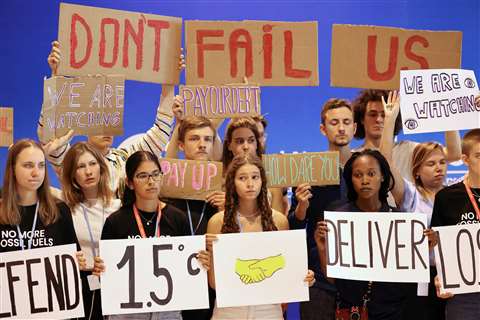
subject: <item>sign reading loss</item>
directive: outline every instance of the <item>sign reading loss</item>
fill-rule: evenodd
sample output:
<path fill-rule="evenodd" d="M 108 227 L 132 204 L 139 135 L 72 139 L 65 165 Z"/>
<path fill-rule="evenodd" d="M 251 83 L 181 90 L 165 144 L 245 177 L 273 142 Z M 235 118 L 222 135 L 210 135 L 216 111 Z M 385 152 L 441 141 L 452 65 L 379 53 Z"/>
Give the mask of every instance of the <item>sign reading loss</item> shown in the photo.
<path fill-rule="evenodd" d="M 367 88 L 378 89 L 398 89 L 400 70 L 414 69 L 459 68 L 461 64 L 462 33 L 458 31 L 436 31 L 410 30 L 398 28 L 373 26 L 334 24 L 332 30 L 331 69 L 331 85 L 341 87 Z"/>
<path fill-rule="evenodd" d="M 471 225 L 462 225 L 439 227 L 432 228 L 438 232 L 438 244 L 434 247 L 435 253 L 436 265 L 441 286 L 441 293 L 448 292 L 455 294 L 459 294 L 476 292 L 480 292 L 480 224 L 473 224 Z"/>
<path fill-rule="evenodd" d="M 104 315 L 155 312 L 175 310 L 202 309 L 209 307 L 207 273 L 199 264 L 196 258 L 198 251 L 205 249 L 205 236 L 191 236 L 187 237 L 165 237 L 142 239 L 114 240 L 100 240 L 100 252 L 105 264 L 105 271 L 101 277 L 101 288 L 102 310 Z"/>
<path fill-rule="evenodd" d="M 72 128 L 76 135 L 123 135 L 124 89 L 124 76 L 99 76 L 65 77 L 59 76 L 44 80 L 43 125 L 44 137 L 62 136 Z"/>
<path fill-rule="evenodd" d="M 339 167 L 338 152 L 317 152 L 313 153 L 289 154 L 271 154 L 263 155 L 262 158 L 266 173 L 269 187 L 280 187 L 297 186 L 303 183 L 307 183 L 311 185 L 334 185 L 339 184 Z"/>
<path fill-rule="evenodd" d="M 223 166 L 221 162 L 206 161 L 186 160 L 165 158 L 160 160 L 160 163 L 163 174 L 161 193 L 161 197 L 200 200 L 205 200 L 206 196 L 212 192 L 221 190 L 222 182 L 222 176 Z"/>
<path fill-rule="evenodd" d="M 257 86 L 235 85 L 225 85 L 223 86 L 180 86 L 180 94 L 184 100 L 184 114 L 187 116 L 203 116 L 209 118 L 228 118 L 257 115 L 261 113 L 260 108 L 260 88 Z"/>
<path fill-rule="evenodd" d="M 62 50 L 66 56 L 65 63 L 60 64 L 59 71 L 62 75 L 107 74 L 124 74 L 126 79 L 168 84 L 177 84 L 179 80 L 178 62 L 181 45 L 181 31 L 182 19 L 173 17 L 148 14 L 61 3 L 60 7 L 59 28 L 58 38 L 62 46 Z"/>
<path fill-rule="evenodd" d="M 475 97 L 478 93 L 478 87 L 474 72 L 470 70 L 448 69 L 432 69 L 430 70 L 413 70 L 401 71 L 400 90 L 402 98 L 400 102 L 403 125 L 403 129 L 406 134 L 468 129 L 480 127 L 480 105 L 475 104 Z"/>
<path fill-rule="evenodd" d="M 73 244 L 20 251 L 10 252 L 0 254 L 0 318 L 29 319 L 61 319 L 83 317 L 84 313 L 80 275 L 76 260 L 76 246 Z"/>
<path fill-rule="evenodd" d="M 318 61 L 317 22 L 288 22 L 266 21 L 250 21 L 186 21 L 187 66 L 186 71 L 186 80 L 188 85 L 209 84 L 242 83 L 245 76 L 252 82 L 265 86 L 318 86 Z"/>
<path fill-rule="evenodd" d="M 13 108 L 4 107 L 0 107 L 0 146 L 10 146 L 13 142 Z"/>
<path fill-rule="evenodd" d="M 327 240 L 327 277 L 357 280 L 395 282 L 401 281 L 406 282 L 429 282 L 429 263 L 428 240 L 423 233 L 427 226 L 427 216 L 423 214 L 409 213 L 331 212 L 325 211 L 325 220 L 329 229 Z"/>

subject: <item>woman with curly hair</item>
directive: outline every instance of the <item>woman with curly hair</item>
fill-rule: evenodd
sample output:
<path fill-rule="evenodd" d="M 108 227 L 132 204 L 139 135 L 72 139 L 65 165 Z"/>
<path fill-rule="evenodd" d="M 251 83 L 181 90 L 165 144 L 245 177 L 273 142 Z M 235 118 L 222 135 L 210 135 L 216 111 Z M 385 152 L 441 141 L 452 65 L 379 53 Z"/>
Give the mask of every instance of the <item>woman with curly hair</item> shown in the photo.
<path fill-rule="evenodd" d="M 211 242 L 216 238 L 210 234 L 288 230 L 288 220 L 283 214 L 271 208 L 267 195 L 267 183 L 265 171 L 260 158 L 247 154 L 233 158 L 226 174 L 226 197 L 225 210 L 217 213 L 210 220 L 207 227 L 208 241 L 207 248 L 211 249 Z M 282 309 L 280 304 L 219 308 L 215 307 L 212 319 L 283 319 Z M 209 285 L 215 289 L 215 279 L 213 267 L 209 270 Z M 309 270 L 305 280 L 313 285 L 314 277 L 313 272 Z"/>

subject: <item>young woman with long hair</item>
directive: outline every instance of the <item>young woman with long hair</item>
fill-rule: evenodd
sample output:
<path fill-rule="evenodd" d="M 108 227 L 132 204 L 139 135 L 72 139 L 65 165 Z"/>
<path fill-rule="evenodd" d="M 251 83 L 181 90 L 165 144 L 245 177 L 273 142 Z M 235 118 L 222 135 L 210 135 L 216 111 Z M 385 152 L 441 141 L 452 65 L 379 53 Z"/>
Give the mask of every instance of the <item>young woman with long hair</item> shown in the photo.
<path fill-rule="evenodd" d="M 106 219 L 102 234 L 101 240 L 116 239 L 123 239 L 139 237 L 143 238 L 165 236 L 183 236 L 190 235 L 189 223 L 184 213 L 173 206 L 158 200 L 161 187 L 162 172 L 158 159 L 154 154 L 146 151 L 137 151 L 130 156 L 126 163 L 126 183 L 127 187 L 122 198 L 122 207 Z M 109 316 L 109 319 L 182 319 L 180 311 L 163 312 Z M 208 271 L 210 264 L 210 254 L 202 249 L 198 254 L 197 259 Z M 104 271 L 104 264 L 99 256 L 95 259 L 94 274 L 98 275 Z"/>
<path fill-rule="evenodd" d="M 288 220 L 283 214 L 271 208 L 267 195 L 267 183 L 265 171 L 261 160 L 255 156 L 247 153 L 236 157 L 232 160 L 226 174 L 226 199 L 225 210 L 217 213 L 210 219 L 207 229 L 207 248 L 211 249 L 211 243 L 215 238 L 214 234 L 228 233 L 274 231 L 279 230 L 288 230 Z M 215 308 L 212 319 L 283 319 L 281 304 L 268 305 L 225 308 Z M 209 272 L 209 285 L 215 289 L 215 280 L 213 266 Z M 305 282 L 314 283 L 314 273 L 309 270 Z"/>
<path fill-rule="evenodd" d="M 96 148 L 85 142 L 77 142 L 67 152 L 64 159 L 61 178 L 62 190 L 62 198 L 70 208 L 77 238 L 86 261 L 86 270 L 81 272 L 84 305 L 85 311 L 85 319 L 103 319 L 100 297 L 100 292 L 89 287 L 88 278 L 91 278 L 94 265 L 94 258 L 99 256 L 99 242 L 105 220 L 109 215 L 120 208 L 121 203 L 120 199 L 113 199 L 113 194 L 109 186 L 109 170 L 103 156 Z M 94 278 L 90 281 L 95 281 L 99 279 Z"/>

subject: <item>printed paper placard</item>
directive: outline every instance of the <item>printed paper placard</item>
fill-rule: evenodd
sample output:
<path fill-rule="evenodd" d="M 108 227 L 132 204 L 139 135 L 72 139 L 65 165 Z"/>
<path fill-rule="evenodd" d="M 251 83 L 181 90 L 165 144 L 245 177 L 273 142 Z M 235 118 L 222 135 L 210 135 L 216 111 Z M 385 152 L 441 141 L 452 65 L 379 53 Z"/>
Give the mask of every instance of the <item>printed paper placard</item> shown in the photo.
<path fill-rule="evenodd" d="M 400 72 L 400 102 L 404 134 L 410 134 L 480 128 L 480 105 L 475 105 L 475 98 L 479 93 L 478 85 L 473 71 L 456 69 L 432 69 L 428 70 L 405 70 Z"/>
<path fill-rule="evenodd" d="M 325 211 L 325 219 L 329 229 L 327 241 L 327 277 L 346 279 L 370 281 L 395 282 L 429 282 L 430 277 L 429 262 L 428 239 L 423 233 L 427 226 L 427 215 L 418 213 L 407 213 L 335 212 Z"/>
<path fill-rule="evenodd" d="M 213 249 L 216 291 L 216 306 L 221 307 L 226 307 L 256 305 L 276 303 L 283 303 L 309 300 L 308 284 L 303 281 L 308 271 L 306 240 L 305 230 L 292 230 L 288 231 L 257 232 L 224 234 L 217 235 L 218 241 L 213 242 Z"/>

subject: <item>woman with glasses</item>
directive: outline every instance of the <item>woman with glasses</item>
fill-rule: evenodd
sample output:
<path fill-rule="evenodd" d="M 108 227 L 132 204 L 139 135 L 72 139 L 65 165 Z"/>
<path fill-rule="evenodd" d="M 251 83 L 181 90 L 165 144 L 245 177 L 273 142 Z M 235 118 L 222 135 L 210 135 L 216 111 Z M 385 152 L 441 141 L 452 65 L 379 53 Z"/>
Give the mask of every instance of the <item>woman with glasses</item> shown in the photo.
<path fill-rule="evenodd" d="M 126 189 L 123 196 L 121 208 L 106 219 L 102 234 L 102 240 L 136 238 L 146 238 L 164 236 L 183 236 L 190 235 L 189 225 L 185 214 L 174 207 L 159 200 L 162 175 L 161 168 L 157 157 L 150 152 L 142 151 L 137 151 L 130 156 L 126 163 Z M 171 320 L 182 319 L 180 311 L 163 312 L 109 316 L 109 319 L 167 319 Z M 210 258 L 208 252 L 203 250 L 198 253 L 197 260 L 208 270 L 210 263 Z M 104 271 L 103 261 L 98 256 L 95 260 L 94 274 L 98 275 Z"/>
<path fill-rule="evenodd" d="M 99 280 L 91 276 L 94 264 L 94 257 L 99 256 L 99 241 L 105 219 L 113 212 L 120 208 L 121 201 L 113 198 L 113 194 L 109 187 L 110 176 L 108 167 L 101 153 L 87 142 L 78 142 L 69 149 L 64 158 L 61 178 L 62 186 L 62 198 L 67 204 L 71 211 L 76 234 L 83 254 L 86 259 L 86 271 L 81 272 L 85 319 L 103 319 L 100 298 L 100 292 L 89 286 L 88 278 L 92 278 L 91 282 Z"/>

